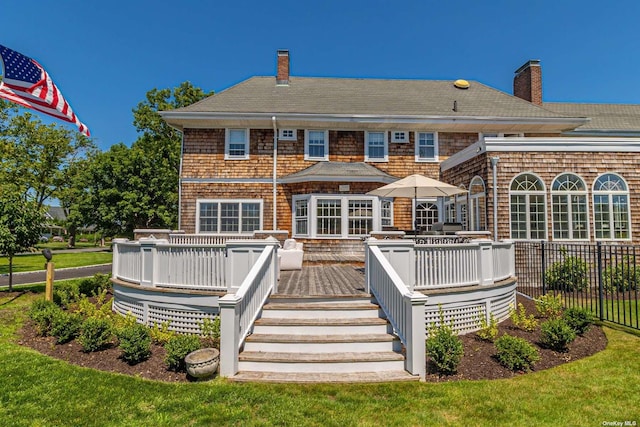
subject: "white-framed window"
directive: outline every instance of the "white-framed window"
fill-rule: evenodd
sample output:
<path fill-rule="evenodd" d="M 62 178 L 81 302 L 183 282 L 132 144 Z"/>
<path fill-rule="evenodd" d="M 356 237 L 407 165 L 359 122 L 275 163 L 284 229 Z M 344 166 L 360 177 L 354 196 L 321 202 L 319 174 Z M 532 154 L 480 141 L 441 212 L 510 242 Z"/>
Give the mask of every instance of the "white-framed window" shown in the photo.
<path fill-rule="evenodd" d="M 309 236 L 309 199 L 307 198 L 301 199 L 295 200 L 294 215 L 294 234 L 302 236 Z"/>
<path fill-rule="evenodd" d="M 510 215 L 511 239 L 534 239 L 539 240 L 546 239 L 546 197 L 544 184 L 540 178 L 531 173 L 527 172 L 516 176 L 511 183 L 510 188 Z"/>
<path fill-rule="evenodd" d="M 631 240 L 630 221 L 629 193 L 627 184 L 621 176 L 613 173 L 605 173 L 597 178 L 593 185 L 593 199 L 595 240 Z"/>
<path fill-rule="evenodd" d="M 432 162 L 438 160 L 438 146 L 437 133 L 433 132 L 415 132 L 415 162 Z"/>
<path fill-rule="evenodd" d="M 587 188 L 584 180 L 580 177 L 572 173 L 563 173 L 556 177 L 552 183 L 551 188 L 552 227 L 553 231 L 553 238 L 556 240 L 589 240 L 589 234 L 587 192 Z"/>
<path fill-rule="evenodd" d="M 374 162 L 388 162 L 388 145 L 387 132 L 383 131 L 379 132 L 373 132 L 365 131 L 365 161 Z"/>
<path fill-rule="evenodd" d="M 243 160 L 249 158 L 249 129 L 226 129 L 225 136 L 225 160 Z"/>
<path fill-rule="evenodd" d="M 485 231 L 487 226 L 486 209 L 486 189 L 484 181 L 481 177 L 477 176 L 471 180 L 469 188 L 469 207 L 470 213 L 468 230 L 479 231 Z"/>
<path fill-rule="evenodd" d="M 278 132 L 279 133 L 278 138 L 280 140 L 284 140 L 293 141 L 297 140 L 297 130 L 295 129 L 279 129 Z"/>
<path fill-rule="evenodd" d="M 456 222 L 456 204 L 455 200 L 456 200 L 455 196 L 451 196 L 446 198 L 444 202 L 444 218 L 445 222 L 450 222 L 448 223 Z"/>
<path fill-rule="evenodd" d="M 422 200 L 418 199 L 414 211 L 414 224 L 417 230 L 423 230 L 430 231 L 433 224 L 440 221 L 439 208 L 437 202 L 434 200 Z"/>
<path fill-rule="evenodd" d="M 492 132 L 486 132 L 484 133 L 479 133 L 479 138 L 480 140 L 484 140 L 484 138 L 490 137 L 494 138 L 499 137 L 501 138 L 506 137 L 524 137 L 524 133 L 514 133 Z"/>
<path fill-rule="evenodd" d="M 292 215 L 294 219 L 293 236 L 320 238 L 359 238 L 367 235 L 372 231 L 381 229 L 383 205 L 387 208 L 388 215 L 392 215 L 392 201 L 371 196 L 352 194 L 309 194 L 307 195 L 293 195 Z M 393 219 L 388 217 L 389 222 Z"/>
<path fill-rule="evenodd" d="M 197 201 L 197 232 L 202 233 L 225 234 L 251 234 L 256 230 L 262 229 L 262 217 L 263 201 L 260 199 L 202 199 Z"/>
<path fill-rule="evenodd" d="M 324 130 L 305 130 L 305 145 L 304 160 L 313 160 L 324 161 L 328 160 L 328 131 Z"/>
<path fill-rule="evenodd" d="M 394 143 L 408 143 L 409 141 L 409 132 L 407 131 L 391 131 L 391 142 Z"/>
<path fill-rule="evenodd" d="M 381 227 L 389 227 L 393 226 L 393 203 L 392 199 L 380 199 L 380 209 Z"/>

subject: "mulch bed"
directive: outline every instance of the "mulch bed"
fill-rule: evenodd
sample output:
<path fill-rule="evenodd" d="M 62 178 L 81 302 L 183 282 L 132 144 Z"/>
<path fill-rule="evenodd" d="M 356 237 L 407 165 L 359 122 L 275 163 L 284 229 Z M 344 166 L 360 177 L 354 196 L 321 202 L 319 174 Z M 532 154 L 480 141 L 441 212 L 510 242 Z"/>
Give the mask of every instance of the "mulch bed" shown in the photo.
<path fill-rule="evenodd" d="M 19 344 L 32 348 L 41 353 L 79 366 L 166 382 L 187 382 L 193 380 L 185 374 L 168 371 L 164 362 L 165 352 L 162 346 L 152 345 L 152 356 L 145 361 L 131 366 L 120 358 L 120 351 L 115 345 L 96 352 L 84 353 L 79 343 L 75 341 L 61 345 L 56 345 L 54 337 L 38 337 L 31 323 L 27 322 L 20 333 Z M 520 372 L 513 372 L 501 366 L 494 357 L 495 351 L 494 344 L 477 339 L 474 333 L 461 336 L 464 347 L 464 356 L 455 375 L 440 376 L 433 371 L 433 366 L 427 361 L 427 382 L 444 382 L 451 381 L 508 378 L 524 374 Z M 539 371 L 592 355 L 604 349 L 607 344 L 607 339 L 601 327 L 593 326 L 582 336 L 578 336 L 574 342 L 569 345 L 569 352 L 559 353 L 549 349 L 542 348 L 539 344 L 540 331 L 528 332 L 514 328 L 510 320 L 506 320 L 499 325 L 499 336 L 505 333 L 524 338 L 535 345 L 539 350 L 541 358 L 534 367 L 534 371 Z M 519 297 L 518 302 L 523 304 L 529 314 L 536 313 L 533 302 Z"/>

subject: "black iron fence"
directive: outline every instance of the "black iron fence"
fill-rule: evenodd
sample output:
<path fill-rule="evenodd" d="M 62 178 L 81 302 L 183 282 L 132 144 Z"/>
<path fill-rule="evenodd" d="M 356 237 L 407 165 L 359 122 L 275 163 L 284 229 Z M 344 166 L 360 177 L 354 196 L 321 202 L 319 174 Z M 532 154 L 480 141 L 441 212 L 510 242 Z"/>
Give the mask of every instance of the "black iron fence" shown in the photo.
<path fill-rule="evenodd" d="M 590 310 L 597 318 L 640 330 L 640 267 L 635 264 L 640 261 L 640 246 L 599 243 L 561 243 L 541 241 L 537 242 L 515 242 L 516 274 L 518 281 L 518 291 L 533 298 L 552 292 L 561 294 L 565 305 L 569 307 L 578 306 Z"/>

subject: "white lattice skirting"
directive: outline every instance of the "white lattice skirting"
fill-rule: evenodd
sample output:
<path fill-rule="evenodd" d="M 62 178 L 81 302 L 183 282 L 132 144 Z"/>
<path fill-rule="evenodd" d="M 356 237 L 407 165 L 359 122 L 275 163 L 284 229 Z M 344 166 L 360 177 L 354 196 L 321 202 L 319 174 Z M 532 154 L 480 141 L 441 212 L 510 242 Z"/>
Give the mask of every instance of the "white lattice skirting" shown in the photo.
<path fill-rule="evenodd" d="M 445 323 L 449 324 L 453 321 L 453 328 L 460 334 L 465 334 L 480 329 L 479 316 L 484 317 L 488 322 L 490 314 L 499 322 L 509 317 L 510 306 L 515 306 L 516 288 L 517 282 L 513 280 L 507 283 L 488 286 L 476 286 L 471 290 L 462 291 L 453 289 L 449 292 L 441 292 L 433 293 L 425 292 L 428 298 L 425 310 L 425 325 L 427 329 L 434 324 L 440 324 L 440 308 L 442 309 Z"/>
<path fill-rule="evenodd" d="M 164 322 L 169 322 L 169 329 L 180 333 L 199 334 L 203 318 L 213 319 L 219 315 L 218 295 L 199 293 L 193 293 L 175 292 L 163 290 L 150 290 L 138 286 L 134 287 L 124 286 L 114 283 L 113 310 L 123 316 L 130 312 L 140 323 L 151 326 L 155 324 L 160 325 Z"/>

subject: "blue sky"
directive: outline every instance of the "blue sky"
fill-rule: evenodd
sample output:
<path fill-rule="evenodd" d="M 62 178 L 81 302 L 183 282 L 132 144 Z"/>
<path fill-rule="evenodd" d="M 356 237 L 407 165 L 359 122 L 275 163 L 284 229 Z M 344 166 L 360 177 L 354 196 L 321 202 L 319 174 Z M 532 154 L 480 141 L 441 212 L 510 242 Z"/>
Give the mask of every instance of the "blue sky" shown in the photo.
<path fill-rule="evenodd" d="M 640 85 L 635 81 L 640 71 L 640 1 L 622 0 L 614 2 L 553 0 L 501 1 L 460 0 L 455 2 L 425 0 L 419 1 L 361 0 L 290 1 L 122 0 L 98 1 L 76 0 L 33 0 L 29 2 L 4 0 L 0 20 L 0 43 L 31 57 L 44 66 L 82 121 L 88 125 L 97 144 L 102 150 L 119 141 L 129 145 L 137 138 L 131 111 L 152 88 L 172 88 L 187 80 L 205 90 L 222 90 L 253 75 L 275 75 L 276 49 L 290 49 L 292 75 L 309 76 L 476 80 L 511 94 L 513 72 L 528 59 L 540 59 L 543 73 L 543 96 L 545 101 L 616 103 L 640 103 Z"/>

